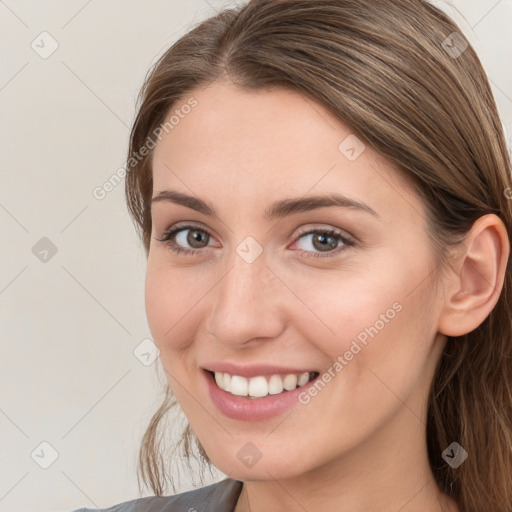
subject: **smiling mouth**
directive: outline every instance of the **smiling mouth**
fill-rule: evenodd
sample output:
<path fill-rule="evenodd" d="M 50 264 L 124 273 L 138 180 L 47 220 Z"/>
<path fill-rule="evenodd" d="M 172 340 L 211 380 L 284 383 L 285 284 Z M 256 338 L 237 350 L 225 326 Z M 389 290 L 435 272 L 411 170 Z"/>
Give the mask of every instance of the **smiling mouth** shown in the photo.
<path fill-rule="evenodd" d="M 259 376 L 247 378 L 237 375 L 232 375 L 225 372 L 214 372 L 209 370 L 205 370 L 220 389 L 231 394 L 242 398 L 253 399 L 263 398 L 269 396 L 279 395 L 307 385 L 319 376 L 319 372 L 316 371 L 306 372 L 299 374 L 277 374 L 269 376 Z"/>

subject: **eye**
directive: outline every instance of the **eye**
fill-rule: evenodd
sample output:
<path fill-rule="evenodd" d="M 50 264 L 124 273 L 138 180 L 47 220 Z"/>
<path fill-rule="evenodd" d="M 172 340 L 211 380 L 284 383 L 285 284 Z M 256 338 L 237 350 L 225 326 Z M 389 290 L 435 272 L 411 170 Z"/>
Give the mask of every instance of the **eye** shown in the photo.
<path fill-rule="evenodd" d="M 343 251 L 348 247 L 355 245 L 355 242 L 340 232 L 333 229 L 319 229 L 315 228 L 307 231 L 300 234 L 298 240 L 307 239 L 307 246 L 311 247 L 315 250 L 319 250 L 321 252 L 315 252 L 310 249 L 301 250 L 302 255 L 306 257 L 331 257 L 338 254 Z M 337 244 L 340 242 L 345 246 L 340 248 Z"/>
<path fill-rule="evenodd" d="M 301 233 L 298 237 L 298 242 L 302 239 L 308 239 L 308 244 L 312 249 L 304 249 L 298 250 L 304 257 L 331 257 L 343 251 L 348 247 L 355 245 L 354 241 L 342 233 L 333 229 L 322 229 L 316 228 Z M 207 246 L 211 236 L 207 231 L 194 225 L 181 225 L 172 227 L 159 238 L 155 239 L 164 243 L 174 252 L 192 255 L 200 253 Z M 339 247 L 339 241 L 344 245 Z M 188 244 L 191 248 L 186 247 Z"/>
<path fill-rule="evenodd" d="M 156 240 L 166 243 L 170 249 L 176 253 L 195 254 L 205 247 L 205 240 L 207 246 L 210 236 L 208 232 L 194 225 L 181 225 L 179 226 L 172 227 L 160 238 L 156 238 Z M 183 244 L 190 244 L 193 249 L 183 248 Z M 188 230 L 189 234 L 185 235 Z"/>

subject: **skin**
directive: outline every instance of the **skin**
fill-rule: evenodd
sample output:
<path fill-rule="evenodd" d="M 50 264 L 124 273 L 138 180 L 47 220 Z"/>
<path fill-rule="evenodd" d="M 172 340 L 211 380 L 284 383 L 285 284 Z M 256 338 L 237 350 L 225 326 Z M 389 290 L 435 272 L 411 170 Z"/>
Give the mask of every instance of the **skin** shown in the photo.
<path fill-rule="evenodd" d="M 235 512 L 327 510 L 396 512 L 457 511 L 457 507 L 435 485 L 428 461 L 425 434 L 427 396 L 436 365 L 448 337 L 474 330 L 494 308 L 501 290 L 509 248 L 505 227 L 499 218 L 491 214 L 477 220 L 466 240 L 453 257 L 453 270 L 440 277 L 426 231 L 424 207 L 406 180 L 392 164 L 368 146 L 355 161 L 349 161 L 337 147 L 352 131 L 320 105 L 290 90 L 245 91 L 228 82 L 219 82 L 189 93 L 199 104 L 156 144 L 153 161 L 154 195 L 169 188 L 201 198 L 217 209 L 219 220 L 172 202 L 155 202 L 152 207 L 152 236 L 146 276 L 146 308 L 149 325 L 170 385 L 195 433 L 214 464 L 225 474 L 245 482 Z M 374 324 L 396 302 L 402 307 L 329 383 L 306 404 L 298 403 L 278 416 L 254 423 L 226 418 L 211 401 L 200 368 L 206 362 L 226 360 L 248 363 L 264 362 L 319 369 L 321 374 L 346 352 L 357 335 Z M 276 200 L 335 191 L 364 202 L 378 213 L 379 218 L 355 209 L 328 207 L 267 221 L 262 214 Z M 313 245 L 312 235 L 301 236 L 301 229 L 337 229 L 355 240 L 353 247 L 337 242 L 344 249 L 330 257 L 306 258 L 300 250 L 327 256 L 337 250 Z M 201 244 L 190 245 L 192 232 L 183 230 L 177 242 L 181 247 L 201 251 L 195 255 L 175 254 L 165 242 L 158 241 L 172 225 L 187 220 L 210 234 Z M 250 265 L 236 253 L 236 247 L 249 235 L 264 249 L 261 255 Z M 263 455 L 250 469 L 239 460 L 236 453 L 250 441 Z"/>

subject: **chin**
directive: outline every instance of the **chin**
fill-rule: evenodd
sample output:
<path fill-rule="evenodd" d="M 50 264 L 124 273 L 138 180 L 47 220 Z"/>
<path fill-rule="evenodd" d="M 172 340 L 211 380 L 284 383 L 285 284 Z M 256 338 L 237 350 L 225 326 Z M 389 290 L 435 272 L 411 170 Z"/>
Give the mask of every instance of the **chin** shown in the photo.
<path fill-rule="evenodd" d="M 215 466 L 222 472 L 231 478 L 242 481 L 264 481 L 285 480 L 296 477 L 308 472 L 311 468 L 304 465 L 297 464 L 298 461 L 293 458 L 285 460 L 278 460 L 274 457 L 266 457 L 263 453 L 260 459 L 255 462 L 247 461 L 243 460 L 245 454 L 241 449 L 240 459 L 235 453 L 235 458 L 225 459 L 225 451 L 222 460 L 214 457 L 211 459 Z"/>

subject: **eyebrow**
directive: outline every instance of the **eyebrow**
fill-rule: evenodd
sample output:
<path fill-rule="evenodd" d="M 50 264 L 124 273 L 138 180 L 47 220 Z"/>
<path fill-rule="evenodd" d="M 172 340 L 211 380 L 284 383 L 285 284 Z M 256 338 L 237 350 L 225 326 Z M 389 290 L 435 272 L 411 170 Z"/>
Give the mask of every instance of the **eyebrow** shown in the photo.
<path fill-rule="evenodd" d="M 333 194 L 308 196 L 299 198 L 288 198 L 274 202 L 264 213 L 264 218 L 270 220 L 295 214 L 307 212 L 320 208 L 334 206 L 362 211 L 370 214 L 378 218 L 381 218 L 378 213 L 365 203 L 355 200 L 338 193 Z M 151 200 L 151 205 L 161 201 L 165 201 L 184 206 L 206 215 L 218 219 L 219 217 L 214 208 L 206 202 L 196 197 L 172 190 L 164 190 L 157 193 Z"/>

